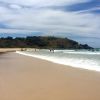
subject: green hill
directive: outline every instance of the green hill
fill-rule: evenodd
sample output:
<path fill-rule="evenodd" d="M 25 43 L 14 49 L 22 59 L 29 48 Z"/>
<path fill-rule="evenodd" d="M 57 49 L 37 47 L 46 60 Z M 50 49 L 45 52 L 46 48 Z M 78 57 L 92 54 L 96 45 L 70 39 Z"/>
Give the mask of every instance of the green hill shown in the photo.
<path fill-rule="evenodd" d="M 20 37 L 18 38 L 19 37 L 15 38 L 10 37 L 4 38 L 0 38 L 0 48 L 9 48 L 7 47 L 12 48 L 20 47 L 25 48 L 31 48 L 29 47 L 34 48 L 43 48 L 47 49 L 51 48 L 58 49 L 91 49 L 93 48 L 87 45 L 88 44 L 82 45 L 84 44 L 79 44 L 79 43 L 73 40 L 71 40 L 67 38 L 52 37 L 48 36 L 50 37 L 35 36 L 29 36 L 31 37 L 21 38 Z"/>

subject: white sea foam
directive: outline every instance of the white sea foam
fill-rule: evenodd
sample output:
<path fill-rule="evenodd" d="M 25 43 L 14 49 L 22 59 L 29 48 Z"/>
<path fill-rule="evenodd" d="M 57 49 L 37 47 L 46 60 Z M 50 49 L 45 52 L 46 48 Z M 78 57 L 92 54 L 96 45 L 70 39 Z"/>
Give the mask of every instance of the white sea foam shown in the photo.
<path fill-rule="evenodd" d="M 73 50 L 55 50 L 55 52 L 60 52 L 73 54 L 83 54 L 96 55 L 100 55 L 100 51 L 91 51 L 83 50 L 79 51 Z"/>
<path fill-rule="evenodd" d="M 93 59 L 88 59 L 87 57 L 87 59 L 83 57 L 79 58 L 75 56 L 76 57 L 65 57 L 67 56 L 61 57 L 57 56 L 53 55 L 54 56 L 50 55 L 48 55 L 44 54 L 46 55 L 38 54 L 37 52 L 37 54 L 30 52 L 22 52 L 18 51 L 15 53 L 17 53 L 28 56 L 39 58 L 45 60 L 46 60 L 56 63 L 60 64 L 67 65 L 77 68 L 81 68 L 90 70 L 99 71 L 100 71 L 100 67 L 98 62 L 97 61 Z"/>
<path fill-rule="evenodd" d="M 67 51 L 63 52 L 66 53 L 77 54 L 87 54 L 96 55 L 100 55 L 100 52 L 66 52 Z"/>

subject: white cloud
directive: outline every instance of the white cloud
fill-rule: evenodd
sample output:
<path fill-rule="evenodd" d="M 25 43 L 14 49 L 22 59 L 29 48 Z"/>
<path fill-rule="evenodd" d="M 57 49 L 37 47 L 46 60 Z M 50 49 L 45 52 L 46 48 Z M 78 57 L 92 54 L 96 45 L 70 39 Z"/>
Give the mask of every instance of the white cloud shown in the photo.
<path fill-rule="evenodd" d="M 18 5 L 14 4 L 12 4 L 8 6 L 12 9 L 21 9 L 22 7 Z"/>
<path fill-rule="evenodd" d="M 62 5 L 67 5 L 76 3 L 87 2 L 91 0 L 3 0 L 4 1 L 3 2 L 15 4 L 21 5 L 32 6 L 49 6 Z M 0 1 L 3 1 L 1 0 Z"/>
<path fill-rule="evenodd" d="M 99 10 L 100 10 L 100 7 L 96 7 L 88 9 L 84 10 L 75 12 L 78 13 L 86 13 L 87 12 L 88 13 L 92 11 Z"/>
<path fill-rule="evenodd" d="M 17 34 L 18 33 L 25 34 L 28 33 L 26 34 L 30 33 L 29 34 L 33 32 L 33 31 L 28 30 L 24 30 L 14 29 L 5 29 L 7 30 L 3 29 L 0 29 L 0 33 L 3 34 L 10 34 L 8 33 L 13 34 Z"/>
<path fill-rule="evenodd" d="M 74 35 L 76 35 L 86 37 L 99 37 L 100 39 L 100 30 L 99 32 L 100 26 L 100 15 L 98 15 L 91 13 L 87 10 L 86 9 L 86 13 L 78 12 L 67 12 L 51 9 L 38 9 L 36 8 L 46 6 L 63 5 L 67 4 L 69 5 L 75 3 L 90 1 L 88 0 L 51 0 L 53 1 L 47 0 L 10 0 L 2 0 L 5 2 L 12 3 L 8 5 L 8 9 L 7 7 L 3 6 L 0 6 L 0 22 L 5 22 L 9 29 L 0 29 L 0 32 L 3 33 L 15 33 L 19 32 L 23 33 L 36 31 L 44 33 L 43 35 L 54 35 L 67 36 L 67 34 L 71 33 Z M 30 7 L 28 8 L 22 7 L 26 5 Z M 32 8 L 31 6 L 35 6 L 35 9 L 34 7 Z M 9 9 L 10 6 L 11 9 Z M 92 10 L 94 10 L 93 9 L 89 9 Z M 93 8 L 95 9 L 97 8 Z"/>
<path fill-rule="evenodd" d="M 28 13 L 27 9 L 24 13 L 23 11 L 18 14 L 12 14 L 11 12 L 11 16 L 9 13 L 8 16 L 7 18 L 6 16 L 6 21 L 8 18 L 7 24 L 8 22 L 9 27 L 14 28 L 20 29 L 24 29 L 36 31 L 41 31 L 47 33 L 45 32 L 51 33 L 51 32 L 55 33 L 59 32 L 66 33 L 64 32 L 69 33 L 73 33 L 79 35 L 86 36 L 84 35 L 92 36 L 90 35 L 95 36 L 94 32 L 95 33 L 99 33 L 98 31 L 100 27 L 99 22 L 99 16 L 98 16 L 91 14 L 86 14 L 82 13 L 80 14 L 69 12 L 58 11 L 52 10 L 42 10 L 34 11 L 30 10 Z M 5 16 L 2 17 L 5 18 Z"/>
<path fill-rule="evenodd" d="M 23 10 L 18 13 L 14 14 L 10 13 L 11 14 L 7 14 L 1 17 L 6 20 L 9 27 L 19 29 L 23 29 L 36 31 L 40 31 L 46 33 L 52 33 L 56 34 L 57 32 L 62 33 L 72 33 L 83 36 L 87 35 L 88 36 L 95 36 L 97 33 L 97 36 L 100 32 L 99 31 L 100 26 L 99 22 L 100 24 L 99 16 L 91 14 L 85 13 L 87 14 L 83 13 L 79 14 L 70 12 L 57 11 L 53 10 L 48 10 L 44 9 L 42 10 L 33 11 L 31 9 L 28 13 L 26 9 L 23 13 Z M 0 20 L 2 20 L 1 18 Z M 67 37 L 67 34 L 66 35 Z"/>

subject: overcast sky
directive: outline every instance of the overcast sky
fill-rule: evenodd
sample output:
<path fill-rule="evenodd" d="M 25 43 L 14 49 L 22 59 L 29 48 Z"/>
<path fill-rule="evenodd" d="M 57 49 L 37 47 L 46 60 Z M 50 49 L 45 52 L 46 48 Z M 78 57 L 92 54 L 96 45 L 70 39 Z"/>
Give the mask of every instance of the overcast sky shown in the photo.
<path fill-rule="evenodd" d="M 0 36 L 9 36 L 7 35 L 13 36 L 17 36 L 36 35 L 48 35 L 55 36 L 68 37 L 71 39 L 77 40 L 78 41 L 82 43 L 86 43 L 90 45 L 90 46 L 99 47 L 100 47 L 100 0 L 0 0 Z"/>

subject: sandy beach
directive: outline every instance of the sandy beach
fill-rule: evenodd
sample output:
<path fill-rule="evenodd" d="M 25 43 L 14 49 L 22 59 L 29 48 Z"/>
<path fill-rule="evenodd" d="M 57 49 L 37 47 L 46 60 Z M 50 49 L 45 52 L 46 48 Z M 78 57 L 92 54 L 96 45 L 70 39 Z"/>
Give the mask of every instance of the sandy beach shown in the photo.
<path fill-rule="evenodd" d="M 0 100 L 100 100 L 100 72 L 90 71 L 82 69 L 78 69 L 67 66 L 62 65 L 53 63 L 46 61 L 30 57 L 25 56 L 10 52 L 11 53 L 4 53 L 0 54 Z"/>
<path fill-rule="evenodd" d="M 21 51 L 21 48 L 0 48 L 0 53 L 9 52 Z"/>

